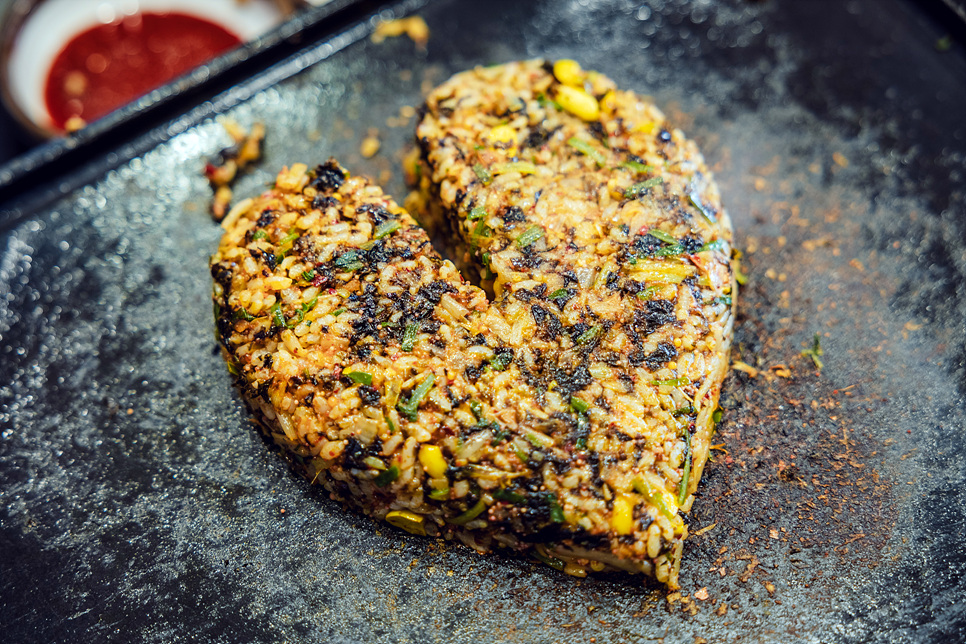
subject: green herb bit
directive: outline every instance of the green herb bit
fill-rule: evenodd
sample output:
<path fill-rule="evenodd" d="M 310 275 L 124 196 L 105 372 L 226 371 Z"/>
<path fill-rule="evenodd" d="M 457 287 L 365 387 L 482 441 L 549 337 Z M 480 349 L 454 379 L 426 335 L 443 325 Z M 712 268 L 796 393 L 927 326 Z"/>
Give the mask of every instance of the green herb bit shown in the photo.
<path fill-rule="evenodd" d="M 738 284 L 743 286 L 747 283 L 749 279 L 746 273 L 741 270 L 740 260 L 736 258 L 732 263 L 735 279 Z"/>
<path fill-rule="evenodd" d="M 305 271 L 304 270 L 300 276 L 303 281 L 310 282 L 316 278 L 316 272 L 313 268 L 309 270 Z"/>
<path fill-rule="evenodd" d="M 654 229 L 650 229 L 647 234 L 663 242 L 670 244 L 677 244 L 677 240 L 673 236 L 666 232 L 656 228 Z"/>
<path fill-rule="evenodd" d="M 640 300 L 648 300 L 652 299 L 657 292 L 661 289 L 661 285 L 652 285 L 645 288 L 638 292 L 636 297 Z"/>
<path fill-rule="evenodd" d="M 418 325 L 414 323 L 408 323 L 405 329 L 401 345 L 401 349 L 408 352 L 413 350 L 417 337 Z"/>
<path fill-rule="evenodd" d="M 252 241 L 267 239 L 268 235 L 266 231 L 260 229 L 252 234 Z"/>
<path fill-rule="evenodd" d="M 653 172 L 654 168 L 652 166 L 644 164 L 631 160 L 627 160 L 619 164 L 619 167 L 626 168 L 641 174 Z"/>
<path fill-rule="evenodd" d="M 800 355 L 810 357 L 817 369 L 821 370 L 824 365 L 820 358 L 824 353 L 820 344 L 820 335 L 816 332 L 813 339 L 813 345 L 811 349 L 803 350 Z"/>
<path fill-rule="evenodd" d="M 719 296 L 714 298 L 715 303 L 725 304 L 725 305 L 730 307 L 733 302 L 732 295 L 725 295 L 723 296 Z"/>
<path fill-rule="evenodd" d="M 377 476 L 375 477 L 374 482 L 377 487 L 385 487 L 398 479 L 400 472 L 398 465 L 394 464 L 387 469 L 383 471 Z"/>
<path fill-rule="evenodd" d="M 495 499 L 512 503 L 520 503 L 525 501 L 526 497 L 522 495 L 506 489 L 498 489 L 493 492 L 492 495 Z"/>
<path fill-rule="evenodd" d="M 548 294 L 548 299 L 553 300 L 564 298 L 570 295 L 570 291 L 566 288 L 561 288 L 554 291 L 549 295 Z"/>
<path fill-rule="evenodd" d="M 280 302 L 276 302 L 269 310 L 274 326 L 285 327 L 287 326 L 285 317 L 281 310 Z"/>
<path fill-rule="evenodd" d="M 484 208 L 480 207 L 476 207 L 471 210 L 467 215 L 467 219 L 471 221 L 475 221 L 480 219 L 486 216 L 487 212 Z"/>
<path fill-rule="evenodd" d="M 290 231 L 287 235 L 281 239 L 278 245 L 281 247 L 288 245 L 295 241 L 300 235 L 298 231 Z"/>
<path fill-rule="evenodd" d="M 599 338 L 603 331 L 602 327 L 599 325 L 594 325 L 576 338 L 575 342 L 579 345 L 585 345 L 593 342 Z"/>
<path fill-rule="evenodd" d="M 587 450 L 587 437 L 579 437 L 575 443 L 575 449 L 580 450 Z"/>
<path fill-rule="evenodd" d="M 663 183 L 663 177 L 654 177 L 635 184 L 625 190 L 624 197 L 630 199 L 635 198 L 647 190 Z"/>
<path fill-rule="evenodd" d="M 332 312 L 333 317 L 337 317 L 340 315 L 345 312 L 345 308 L 339 308 Z"/>
<path fill-rule="evenodd" d="M 344 271 L 349 272 L 356 270 L 363 267 L 363 263 L 359 259 L 359 251 L 348 251 L 337 258 L 334 263 L 336 267 Z"/>
<path fill-rule="evenodd" d="M 515 242 L 518 248 L 522 249 L 526 248 L 544 236 L 545 234 L 544 228 L 538 225 L 533 225 L 520 235 Z"/>
<path fill-rule="evenodd" d="M 477 177 L 479 181 L 485 185 L 487 185 L 492 182 L 493 177 L 491 172 L 485 167 L 481 163 L 477 163 L 473 165 L 473 170 Z"/>
<path fill-rule="evenodd" d="M 373 378 L 372 375 L 366 372 L 356 371 L 344 373 L 344 375 L 355 382 L 369 387 L 372 383 Z"/>
<path fill-rule="evenodd" d="M 377 240 L 389 235 L 402 227 L 402 224 L 396 219 L 388 219 L 377 226 L 374 231 L 373 238 Z"/>
<path fill-rule="evenodd" d="M 450 489 L 446 488 L 444 489 L 431 491 L 429 495 L 432 499 L 440 501 L 447 500 L 450 494 Z"/>
<path fill-rule="evenodd" d="M 509 432 L 499 429 L 499 424 L 493 423 L 495 429 L 491 445 L 496 445 L 510 436 Z"/>
<path fill-rule="evenodd" d="M 384 414 L 384 418 L 386 422 L 389 429 L 390 433 L 395 433 L 396 429 L 395 425 L 388 415 Z"/>
<path fill-rule="evenodd" d="M 512 450 L 518 458 L 522 463 L 527 463 L 529 460 L 529 454 L 520 448 L 514 443 L 510 444 Z"/>
<path fill-rule="evenodd" d="M 306 313 L 316 306 L 319 298 L 320 297 L 316 296 L 313 299 L 302 304 L 300 309 L 297 312 L 297 319 L 287 321 L 286 326 L 289 328 L 294 328 L 303 321 Z"/>
<path fill-rule="evenodd" d="M 686 447 L 685 462 L 677 498 L 677 502 L 679 506 L 683 505 L 687 496 L 687 491 L 692 464 L 692 459 L 691 436 L 690 432 L 686 428 L 685 433 Z"/>
<path fill-rule="evenodd" d="M 413 389 L 411 396 L 405 403 L 401 402 L 397 404 L 397 409 L 411 421 L 417 421 L 417 410 L 420 403 L 428 394 L 433 386 L 435 378 L 433 373 L 430 373 L 417 387 Z"/>
<path fill-rule="evenodd" d="M 482 405 L 479 401 L 472 400 L 468 403 L 473 414 L 478 421 L 482 419 L 483 412 Z"/>
<path fill-rule="evenodd" d="M 720 423 L 722 416 L 722 410 L 719 408 L 712 413 L 712 419 L 714 424 L 716 425 Z"/>
<path fill-rule="evenodd" d="M 456 517 L 448 521 L 453 524 L 462 526 L 476 518 L 486 510 L 486 504 L 481 497 L 473 507 Z"/>
<path fill-rule="evenodd" d="M 589 143 L 575 137 L 571 137 L 567 142 L 568 144 L 579 152 L 589 157 L 594 160 L 598 167 L 602 167 L 606 161 L 605 155 L 595 148 Z"/>
<path fill-rule="evenodd" d="M 550 517 L 553 522 L 558 523 L 563 523 L 565 520 L 564 512 L 556 497 L 552 495 L 548 495 L 548 499 L 550 510 Z"/>
<path fill-rule="evenodd" d="M 687 376 L 677 378 L 665 380 L 657 380 L 653 381 L 653 385 L 664 386 L 668 386 L 679 387 L 689 385 L 691 382 Z"/>
<path fill-rule="evenodd" d="M 576 412 L 581 413 L 585 413 L 589 410 L 589 406 L 586 402 L 579 398 L 572 396 L 570 400 L 570 405 Z"/>
<path fill-rule="evenodd" d="M 692 191 L 689 195 L 689 199 L 693 205 L 697 208 L 701 215 L 710 223 L 716 223 L 716 218 L 704 205 L 701 200 L 700 196 L 696 191 Z"/>
<path fill-rule="evenodd" d="M 251 321 L 255 319 L 255 316 L 251 315 L 246 309 L 242 308 L 234 309 L 233 316 L 236 319 L 242 319 L 247 321 Z"/>

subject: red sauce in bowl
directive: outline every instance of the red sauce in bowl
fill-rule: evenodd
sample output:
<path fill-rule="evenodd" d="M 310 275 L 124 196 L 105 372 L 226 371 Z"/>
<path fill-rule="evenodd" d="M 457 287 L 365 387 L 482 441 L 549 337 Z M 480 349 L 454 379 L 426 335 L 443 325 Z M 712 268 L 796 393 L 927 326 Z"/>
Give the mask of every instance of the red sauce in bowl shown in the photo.
<path fill-rule="evenodd" d="M 67 130 L 68 121 L 90 122 L 97 119 L 241 43 L 239 38 L 219 25 L 204 19 L 181 13 L 151 13 L 145 12 L 126 17 L 120 21 L 95 26 L 80 33 L 67 43 L 52 63 L 45 87 L 45 104 L 55 127 Z"/>

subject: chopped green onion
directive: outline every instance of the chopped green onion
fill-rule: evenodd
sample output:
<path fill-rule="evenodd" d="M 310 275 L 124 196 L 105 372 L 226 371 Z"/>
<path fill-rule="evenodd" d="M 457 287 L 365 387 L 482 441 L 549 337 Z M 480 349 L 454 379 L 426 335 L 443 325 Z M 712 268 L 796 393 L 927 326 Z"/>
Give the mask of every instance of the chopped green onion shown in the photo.
<path fill-rule="evenodd" d="M 589 410 L 589 406 L 586 402 L 579 398 L 572 396 L 570 400 L 570 405 L 573 409 L 579 413 L 585 413 Z"/>
<path fill-rule="evenodd" d="M 585 450 L 587 447 L 587 437 L 579 437 L 575 443 L 575 449 L 581 450 Z"/>
<path fill-rule="evenodd" d="M 309 269 L 311 270 L 304 271 L 300 276 L 303 281 L 311 282 L 316 276 L 316 273 L 314 269 Z"/>
<path fill-rule="evenodd" d="M 438 500 L 446 500 L 449 498 L 450 492 L 449 488 L 439 490 L 435 490 L 431 491 L 429 495 L 431 499 Z"/>
<path fill-rule="evenodd" d="M 264 230 L 258 230 L 252 234 L 252 241 L 260 240 L 268 238 L 268 233 Z"/>
<path fill-rule="evenodd" d="M 344 308 L 340 308 L 332 312 L 333 317 L 337 317 L 346 311 L 345 310 Z"/>
<path fill-rule="evenodd" d="M 411 396 L 405 403 L 401 402 L 397 404 L 397 409 L 412 421 L 417 420 L 417 410 L 420 403 L 428 394 L 433 386 L 435 378 L 433 373 L 430 373 L 417 387 L 413 389 Z"/>
<path fill-rule="evenodd" d="M 659 386 L 672 386 L 677 387 L 689 385 L 691 382 L 687 376 L 677 378 L 665 380 L 655 380 L 652 384 Z"/>
<path fill-rule="evenodd" d="M 513 162 L 509 162 L 496 164 L 492 169 L 492 174 L 505 174 L 513 172 L 517 172 L 521 174 L 534 174 L 537 170 L 536 165 L 530 162 L 522 161 L 517 161 Z"/>
<path fill-rule="evenodd" d="M 659 285 L 652 285 L 645 288 L 638 292 L 636 297 L 640 300 L 649 300 L 660 290 L 661 286 Z"/>
<path fill-rule="evenodd" d="M 248 311 L 243 308 L 239 308 L 234 310 L 233 315 L 234 318 L 239 319 L 239 318 L 247 321 L 251 321 L 255 319 L 255 316 L 251 315 Z"/>
<path fill-rule="evenodd" d="M 701 215 L 710 223 L 716 223 L 716 217 L 710 212 L 706 208 L 703 204 L 699 195 L 696 190 L 689 193 L 689 199 L 693 205 L 697 208 Z"/>
<path fill-rule="evenodd" d="M 402 227 L 402 224 L 396 219 L 388 219 L 377 226 L 374 231 L 373 239 L 380 239 L 394 232 Z"/>
<path fill-rule="evenodd" d="M 476 207 L 471 210 L 467 215 L 467 219 L 471 221 L 475 221 L 484 217 L 487 215 L 487 211 L 481 207 Z"/>
<path fill-rule="evenodd" d="M 372 383 L 373 378 L 371 374 L 364 372 L 356 371 L 344 373 L 344 375 L 349 378 L 355 382 L 369 387 Z"/>
<path fill-rule="evenodd" d="M 566 297 L 570 295 L 570 291 L 566 288 L 562 288 L 554 291 L 547 298 L 553 300 L 560 299 Z"/>
<path fill-rule="evenodd" d="M 687 491 L 692 464 L 693 456 L 692 457 L 691 438 L 690 432 L 686 428 L 685 433 L 686 444 L 685 463 L 679 490 L 677 500 L 679 506 L 683 505 L 687 496 Z"/>
<path fill-rule="evenodd" d="M 384 414 L 384 418 L 386 422 L 389 429 L 390 433 L 395 433 L 396 429 L 395 425 L 391 419 L 390 420 L 389 416 Z"/>
<path fill-rule="evenodd" d="M 417 337 L 418 325 L 414 323 L 410 323 L 406 326 L 401 344 L 401 350 L 409 352 L 414 348 Z"/>
<path fill-rule="evenodd" d="M 655 252 L 654 255 L 656 257 L 664 257 L 680 255 L 684 252 L 684 247 L 676 243 L 669 246 L 664 247 Z"/>
<path fill-rule="evenodd" d="M 577 337 L 575 341 L 578 345 L 582 345 L 594 342 L 601 334 L 603 330 L 600 325 L 595 325 Z"/>
<path fill-rule="evenodd" d="M 654 170 L 653 166 L 647 165 L 632 160 L 628 160 L 619 164 L 619 167 L 627 168 L 638 173 L 649 173 Z"/>
<path fill-rule="evenodd" d="M 589 143 L 575 137 L 571 137 L 567 142 L 568 144 L 579 152 L 589 157 L 594 160 L 598 167 L 602 167 L 606 161 L 605 155 L 595 148 Z"/>
<path fill-rule="evenodd" d="M 477 177 L 479 181 L 485 185 L 487 185 L 492 181 L 493 177 L 491 172 L 480 163 L 476 163 L 473 167 L 473 170 Z"/>
<path fill-rule="evenodd" d="M 686 407 L 682 407 L 677 409 L 672 412 L 672 417 L 678 417 L 684 415 L 689 415 L 695 413 L 695 409 L 691 403 Z"/>
<path fill-rule="evenodd" d="M 513 503 L 520 503 L 526 500 L 526 497 L 520 494 L 504 489 L 497 489 L 491 495 L 496 499 Z"/>
<path fill-rule="evenodd" d="M 544 236 L 545 232 L 542 226 L 537 225 L 533 225 L 520 235 L 515 242 L 518 248 L 523 249 L 529 246 Z"/>
<path fill-rule="evenodd" d="M 668 507 L 665 497 L 664 490 L 655 489 L 646 478 L 638 477 L 633 480 L 632 485 L 636 491 L 642 495 L 662 513 L 669 519 L 674 520 L 677 516 L 677 508 L 672 508 Z"/>
<path fill-rule="evenodd" d="M 525 451 L 520 448 L 514 443 L 509 443 L 512 450 L 522 463 L 527 463 L 529 460 L 529 454 Z"/>
<path fill-rule="evenodd" d="M 334 263 L 336 267 L 347 272 L 353 271 L 363 267 L 363 263 L 358 259 L 359 255 L 358 251 L 348 251 L 337 258 Z"/>
<path fill-rule="evenodd" d="M 562 105 L 555 100 L 547 97 L 544 93 L 540 93 L 537 97 L 537 101 L 540 106 L 544 108 L 551 106 L 559 111 L 563 111 Z"/>
<path fill-rule="evenodd" d="M 398 479 L 400 472 L 398 465 L 394 464 L 374 478 L 374 482 L 377 487 L 385 487 Z"/>
<path fill-rule="evenodd" d="M 712 419 L 715 425 L 719 424 L 721 420 L 722 416 L 722 410 L 719 408 L 714 411 L 712 415 Z"/>
<path fill-rule="evenodd" d="M 539 561 L 559 571 L 563 571 L 565 567 L 565 563 L 561 560 L 556 558 L 543 555 L 538 551 L 534 550 L 533 554 Z"/>
<path fill-rule="evenodd" d="M 733 302 L 732 295 L 725 295 L 723 296 L 719 296 L 714 298 L 715 303 L 725 304 L 727 306 L 731 306 Z"/>
<path fill-rule="evenodd" d="M 663 183 L 663 177 L 653 177 L 642 182 L 636 183 L 625 190 L 624 197 L 629 199 L 637 197 L 646 190 L 647 190 Z"/>
<path fill-rule="evenodd" d="M 480 220 L 475 227 L 472 234 L 475 242 L 475 238 L 480 237 L 488 237 L 491 229 L 487 226 L 483 220 Z"/>
<path fill-rule="evenodd" d="M 278 244 L 281 248 L 295 241 L 300 235 L 298 231 L 290 231 Z"/>
<path fill-rule="evenodd" d="M 650 229 L 648 232 L 649 235 L 656 238 L 661 241 L 670 244 L 677 244 L 677 240 L 673 236 L 668 233 L 658 229 Z"/>
<path fill-rule="evenodd" d="M 452 523 L 458 525 L 464 525 L 477 517 L 485 511 L 487 506 L 482 497 L 473 507 L 456 517 L 449 520 Z"/>

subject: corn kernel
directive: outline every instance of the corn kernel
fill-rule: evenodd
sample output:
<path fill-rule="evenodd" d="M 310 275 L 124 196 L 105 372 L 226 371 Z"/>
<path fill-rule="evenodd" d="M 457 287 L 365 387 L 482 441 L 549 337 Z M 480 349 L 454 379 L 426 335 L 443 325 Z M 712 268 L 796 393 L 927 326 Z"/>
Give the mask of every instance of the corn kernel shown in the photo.
<path fill-rule="evenodd" d="M 503 124 L 492 128 L 487 135 L 487 140 L 492 144 L 514 144 L 516 141 L 517 133 L 515 129 L 509 125 Z"/>
<path fill-rule="evenodd" d="M 613 529 L 620 535 L 632 534 L 634 525 L 633 512 L 634 506 L 632 497 L 623 494 L 616 497 L 613 502 L 613 511 L 611 521 Z"/>
<path fill-rule="evenodd" d="M 597 100 L 592 96 L 583 90 L 566 85 L 561 85 L 557 91 L 557 100 L 563 109 L 586 121 L 593 121 L 598 119 L 600 114 L 600 109 Z"/>
<path fill-rule="evenodd" d="M 652 134 L 656 131 L 657 127 L 656 123 L 652 121 L 647 121 L 640 124 L 633 128 L 633 131 L 640 132 L 646 134 Z"/>
<path fill-rule="evenodd" d="M 556 61 L 553 65 L 553 73 L 557 80 L 565 85 L 580 87 L 583 82 L 585 75 L 580 65 L 576 61 L 569 59 L 563 59 Z"/>
<path fill-rule="evenodd" d="M 385 517 L 387 522 L 410 533 L 425 536 L 426 532 L 424 525 L 425 519 L 424 517 L 412 512 L 404 510 L 389 512 Z"/>
<path fill-rule="evenodd" d="M 437 479 L 443 477 L 448 469 L 448 465 L 442 454 L 440 447 L 436 445 L 429 444 L 425 444 L 420 447 L 418 458 L 427 473 L 433 478 Z"/>
<path fill-rule="evenodd" d="M 608 91 L 602 98 L 600 102 L 600 108 L 606 112 L 611 113 L 615 111 L 616 107 L 616 95 L 614 91 Z"/>

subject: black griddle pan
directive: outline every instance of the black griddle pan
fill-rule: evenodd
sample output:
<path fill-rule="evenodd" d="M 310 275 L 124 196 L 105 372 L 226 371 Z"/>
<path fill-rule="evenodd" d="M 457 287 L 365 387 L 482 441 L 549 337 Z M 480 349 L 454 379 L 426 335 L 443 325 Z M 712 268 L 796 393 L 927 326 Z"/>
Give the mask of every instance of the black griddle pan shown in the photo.
<path fill-rule="evenodd" d="M 64 174 L 6 206 L 0 250 L 0 640 L 12 642 L 666 642 L 960 642 L 966 640 L 966 493 L 964 489 L 966 399 L 966 57 L 961 42 L 916 3 L 897 0 L 767 2 L 437 0 L 373 10 L 227 92 Z M 320 163 L 331 155 L 403 196 L 401 162 L 415 125 L 399 111 L 419 104 L 425 89 L 468 67 L 531 57 L 571 57 L 652 98 L 699 144 L 713 167 L 737 230 L 747 282 L 741 291 L 734 358 L 739 364 L 726 381 L 716 448 L 692 512 L 679 593 L 669 594 L 652 580 L 620 576 L 578 580 L 518 557 L 482 557 L 463 547 L 408 535 L 343 507 L 292 474 L 278 454 L 254 431 L 215 346 L 207 261 L 222 232 L 206 212 L 211 193 L 200 169 L 230 141 L 214 115 L 268 125 L 264 160 L 235 185 L 236 199 L 259 193 L 284 163 Z M 372 16 L 417 9 L 433 33 L 425 52 L 404 37 L 371 43 Z M 373 127 L 382 142 L 379 154 L 364 160 L 358 147 Z"/>

